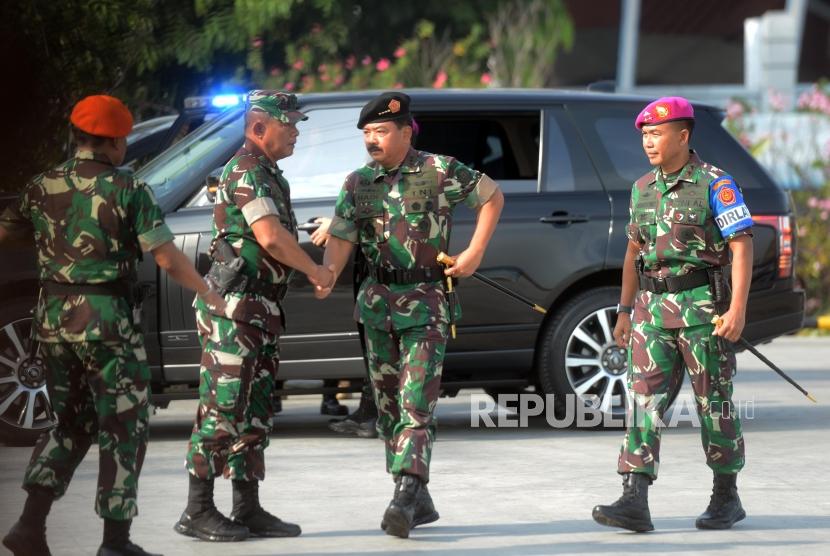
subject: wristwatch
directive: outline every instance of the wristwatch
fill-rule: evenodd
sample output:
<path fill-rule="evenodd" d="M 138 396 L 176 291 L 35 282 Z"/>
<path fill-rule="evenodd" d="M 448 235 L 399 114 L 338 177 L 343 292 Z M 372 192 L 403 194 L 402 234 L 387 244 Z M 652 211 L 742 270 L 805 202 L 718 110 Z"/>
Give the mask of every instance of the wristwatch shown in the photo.
<path fill-rule="evenodd" d="M 617 314 L 622 313 L 626 313 L 630 315 L 631 315 L 633 311 L 633 307 L 620 304 L 619 303 L 616 307 L 616 312 Z"/>

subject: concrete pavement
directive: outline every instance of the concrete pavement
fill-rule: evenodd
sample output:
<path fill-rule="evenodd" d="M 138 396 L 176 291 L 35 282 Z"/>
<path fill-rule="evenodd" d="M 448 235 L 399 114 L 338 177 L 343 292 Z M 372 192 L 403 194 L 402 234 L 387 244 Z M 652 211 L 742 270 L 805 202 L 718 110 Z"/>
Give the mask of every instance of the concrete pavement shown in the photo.
<path fill-rule="evenodd" d="M 256 539 L 234 544 L 210 544 L 179 536 L 171 528 L 185 505 L 187 480 L 181 463 L 196 402 L 178 402 L 152 418 L 152 439 L 141 480 L 140 513 L 133 526 L 133 539 L 147 549 L 169 555 L 286 554 L 326 555 L 347 554 L 413 554 L 426 552 L 459 556 L 490 554 L 601 554 L 644 553 L 777 555 L 830 552 L 830 485 L 827 462 L 830 457 L 830 339 L 782 338 L 760 349 L 816 396 L 820 404 L 814 405 L 748 354 L 740 354 L 735 398 L 742 401 L 748 464 L 739 479 L 739 490 L 749 517 L 730 531 L 697 531 L 693 520 L 708 505 L 712 475 L 705 465 L 698 430 L 686 424 L 664 432 L 660 476 L 649 494 L 656 532 L 635 534 L 602 527 L 591 521 L 591 507 L 616 500 L 622 488 L 614 467 L 623 432 L 550 428 L 542 419 L 532 420 L 528 428 L 492 429 L 470 427 L 470 392 L 439 402 L 439 424 L 430 489 L 442 519 L 415 531 L 408 540 L 389 537 L 378 526 L 394 486 L 384 471 L 381 441 L 339 437 L 329 432 L 316 395 L 287 399 L 267 453 L 268 477 L 260 489 L 263 505 L 281 518 L 302 524 L 303 536 L 292 539 Z M 53 555 L 94 554 L 100 541 L 101 521 L 92 513 L 97 469 L 97 448 L 92 447 L 66 496 L 55 504 L 47 525 Z M 5 533 L 19 514 L 25 496 L 19 485 L 30 448 L 0 447 L 0 532 Z M 217 505 L 225 512 L 230 510 L 230 484 L 217 481 Z M 686 383 L 681 397 L 692 394 Z"/>

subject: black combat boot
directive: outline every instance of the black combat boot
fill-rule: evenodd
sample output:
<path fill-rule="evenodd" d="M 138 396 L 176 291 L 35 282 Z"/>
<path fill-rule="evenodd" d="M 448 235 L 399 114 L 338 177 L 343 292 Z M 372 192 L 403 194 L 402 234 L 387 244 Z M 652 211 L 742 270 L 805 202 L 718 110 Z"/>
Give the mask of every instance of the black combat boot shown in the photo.
<path fill-rule="evenodd" d="M 258 481 L 233 480 L 233 506 L 231 517 L 235 523 L 247 527 L 252 536 L 269 537 L 295 537 L 301 535 L 301 529 L 298 525 L 285 522 L 267 512 L 261 507 L 258 497 Z"/>
<path fill-rule="evenodd" d="M 332 420 L 329 424 L 329 428 L 335 432 L 346 435 L 355 435 L 362 438 L 378 438 L 378 433 L 376 429 L 377 416 L 377 409 L 371 389 L 371 384 L 368 388 L 364 386 L 361 395 L 359 406 L 354 412 L 344 419 L 340 420 Z"/>
<path fill-rule="evenodd" d="M 431 523 L 438 520 L 440 516 L 436 510 L 427 487 L 427 484 L 423 483 L 418 495 L 412 522 L 412 529 L 420 525 Z M 381 529 L 386 530 L 387 525 L 384 519 L 381 523 Z M 396 484 L 400 481 L 399 476 L 396 480 Z"/>
<path fill-rule="evenodd" d="M 188 504 L 179 521 L 174 525 L 174 530 L 184 535 L 214 542 L 229 542 L 246 540 L 250 533 L 248 528 L 232 521 L 219 512 L 215 506 L 213 498 L 214 479 L 204 480 L 189 474 L 189 487 Z"/>
<path fill-rule="evenodd" d="M 713 492 L 711 496 L 709 505 L 704 513 L 698 517 L 695 524 L 698 529 L 729 529 L 737 522 L 743 520 L 746 516 L 737 492 L 736 480 L 737 474 L 716 474 L 714 476 Z"/>
<path fill-rule="evenodd" d="M 335 394 L 325 394 L 321 403 L 320 412 L 322 415 L 339 416 L 343 416 L 348 414 L 348 407 L 340 403 L 337 399 Z"/>
<path fill-rule="evenodd" d="M 150 553 L 134 543 L 130 541 L 130 534 L 131 520 L 116 520 L 104 518 L 104 526 L 103 541 L 95 556 L 160 556 L 162 555 Z"/>
<path fill-rule="evenodd" d="M 637 473 L 623 474 L 623 494 L 617 501 L 610 505 L 599 505 L 594 508 L 592 514 L 594 520 L 603 525 L 622 528 L 637 532 L 653 531 L 654 527 L 650 517 L 650 513 L 648 505 L 648 490 L 651 480 L 648 475 Z"/>
<path fill-rule="evenodd" d="M 16 556 L 50 556 L 50 552 L 45 535 L 45 522 L 54 500 L 54 495 L 50 490 L 39 487 L 29 487 L 27 499 L 25 503 L 23 512 L 19 520 L 2 540 L 3 544 Z"/>
<path fill-rule="evenodd" d="M 394 496 L 383 516 L 382 526 L 387 534 L 403 538 L 408 538 L 410 531 L 413 527 L 415 514 L 421 492 L 424 484 L 418 476 L 403 474 L 397 478 Z"/>

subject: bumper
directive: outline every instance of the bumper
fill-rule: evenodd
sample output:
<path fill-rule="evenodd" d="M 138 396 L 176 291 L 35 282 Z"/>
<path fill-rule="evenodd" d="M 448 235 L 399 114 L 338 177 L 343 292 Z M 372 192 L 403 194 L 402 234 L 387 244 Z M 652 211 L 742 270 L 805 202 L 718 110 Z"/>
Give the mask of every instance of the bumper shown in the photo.
<path fill-rule="evenodd" d="M 771 291 L 751 294 L 748 302 L 747 315 L 747 322 L 743 336 L 753 344 L 767 342 L 779 336 L 789 334 L 800 330 L 804 323 L 804 313 L 805 293 L 800 290 Z"/>

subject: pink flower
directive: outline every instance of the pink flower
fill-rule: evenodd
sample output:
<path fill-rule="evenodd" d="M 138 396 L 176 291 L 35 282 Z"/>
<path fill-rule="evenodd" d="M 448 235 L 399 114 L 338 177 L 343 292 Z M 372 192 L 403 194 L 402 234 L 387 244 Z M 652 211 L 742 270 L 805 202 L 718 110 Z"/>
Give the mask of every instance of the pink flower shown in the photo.
<path fill-rule="evenodd" d="M 376 69 L 381 72 L 386 71 L 390 66 L 390 60 L 386 58 L 381 58 L 376 64 Z"/>
<path fill-rule="evenodd" d="M 253 48 L 258 49 L 262 47 L 264 43 L 262 39 L 258 37 L 254 37 L 252 40 L 251 44 Z"/>
<path fill-rule="evenodd" d="M 371 64 L 372 63 L 372 59 L 371 57 L 367 55 L 361 60 L 361 64 L 364 66 L 367 66 Z"/>
<path fill-rule="evenodd" d="M 292 82 L 288 82 L 283 86 L 284 90 L 289 92 L 295 90 L 295 84 Z"/>
<path fill-rule="evenodd" d="M 439 89 L 444 87 L 448 78 L 447 74 L 444 70 L 440 70 L 437 75 L 432 85 L 433 88 Z"/>
<path fill-rule="evenodd" d="M 404 87 L 403 83 L 399 82 L 398 82 L 393 85 L 393 88 L 398 89 L 400 89 Z"/>
<path fill-rule="evenodd" d="M 271 68 L 269 73 L 270 73 L 271 76 L 278 76 L 281 72 L 279 68 L 275 66 Z"/>
<path fill-rule="evenodd" d="M 354 68 L 356 64 L 356 59 L 354 55 L 349 55 L 346 60 L 345 63 L 345 67 L 350 70 Z"/>
<path fill-rule="evenodd" d="M 330 76 L 329 75 L 324 73 L 320 76 L 320 80 L 323 82 L 327 82 L 330 80 Z"/>
<path fill-rule="evenodd" d="M 304 62 L 302 59 L 298 59 L 292 64 L 292 68 L 296 70 L 302 70 L 304 66 Z"/>
<path fill-rule="evenodd" d="M 768 99 L 770 107 L 773 111 L 779 112 L 784 110 L 786 106 L 786 99 L 784 95 L 778 91 L 774 89 L 769 89 L 768 94 Z"/>
<path fill-rule="evenodd" d="M 490 74 L 485 72 L 481 75 L 480 82 L 484 85 L 490 85 L 492 81 L 492 78 Z"/>
<path fill-rule="evenodd" d="M 335 79 L 334 81 L 334 85 L 338 87 L 342 85 L 344 82 L 344 78 L 342 75 L 338 75 Z"/>
<path fill-rule="evenodd" d="M 406 49 L 402 47 L 398 47 L 394 52 L 393 54 L 395 58 L 400 58 L 406 55 Z"/>
<path fill-rule="evenodd" d="M 813 208 L 814 208 L 818 206 L 818 199 L 815 197 L 810 197 L 807 203 L 808 207 Z"/>
<path fill-rule="evenodd" d="M 830 213 L 827 213 L 829 212 L 825 210 L 820 213 L 820 216 L 821 220 L 826 221 L 830 215 Z"/>

